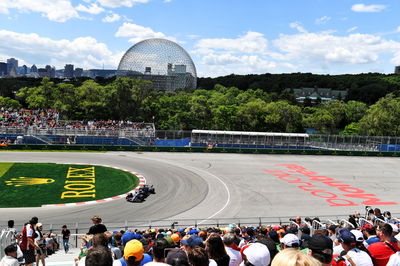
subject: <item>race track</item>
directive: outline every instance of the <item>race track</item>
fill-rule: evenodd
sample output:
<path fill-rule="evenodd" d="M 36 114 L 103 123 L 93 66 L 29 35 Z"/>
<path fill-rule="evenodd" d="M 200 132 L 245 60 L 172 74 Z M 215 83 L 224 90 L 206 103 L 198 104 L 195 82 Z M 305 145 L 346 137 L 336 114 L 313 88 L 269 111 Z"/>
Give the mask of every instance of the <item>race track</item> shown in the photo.
<path fill-rule="evenodd" d="M 38 216 L 43 223 L 65 224 L 89 223 L 92 215 L 101 215 L 105 224 L 166 219 L 197 219 L 200 223 L 207 218 L 226 218 L 304 216 L 343 215 L 358 211 L 363 212 L 365 206 L 362 202 L 368 200 L 355 197 L 344 197 L 350 193 L 373 194 L 377 204 L 382 202 L 381 210 L 389 210 L 393 213 L 400 213 L 398 195 L 400 184 L 399 176 L 400 166 L 398 158 L 319 156 L 223 154 L 201 153 L 147 153 L 125 152 L 91 153 L 53 152 L 0 152 L 0 162 L 45 162 L 99 164 L 110 165 L 137 172 L 143 175 L 148 183 L 155 186 L 156 194 L 149 197 L 146 202 L 138 204 L 129 203 L 122 199 L 98 204 L 66 207 L 55 207 L 0 209 L 0 223 L 5 224 L 8 219 L 13 219 L 20 225 L 32 216 Z M 313 176 L 322 176 L 331 178 L 351 187 L 344 192 L 335 187 L 309 180 L 302 174 L 294 173 L 294 170 L 276 164 L 294 164 L 314 172 Z M 294 181 L 312 183 L 319 191 L 310 191 L 306 188 L 300 189 Z M 351 202 L 353 206 L 330 206 L 329 198 L 337 199 L 336 203 Z M 279 176 L 270 171 L 282 172 L 287 175 L 294 174 L 290 178 Z M 36 195 L 23 195 L 28 200 Z"/>

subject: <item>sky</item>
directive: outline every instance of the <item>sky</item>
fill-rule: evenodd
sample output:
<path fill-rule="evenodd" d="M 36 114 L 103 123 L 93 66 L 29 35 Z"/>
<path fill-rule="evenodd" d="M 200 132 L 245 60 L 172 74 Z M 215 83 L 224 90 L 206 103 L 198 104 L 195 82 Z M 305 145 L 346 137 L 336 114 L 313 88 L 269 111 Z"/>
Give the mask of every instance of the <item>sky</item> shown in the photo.
<path fill-rule="evenodd" d="M 7 58 L 13 57 L 19 60 L 19 65 L 45 67 L 48 63 L 58 69 L 70 64 L 87 69 L 95 68 L 116 69 L 123 54 L 134 44 L 147 38 L 165 38 L 176 42 L 190 54 L 196 66 L 198 77 L 213 77 L 234 74 L 288 73 L 299 72 L 309 72 L 319 74 L 351 74 L 371 72 L 393 73 L 395 66 L 400 64 L 400 2 L 393 0 L 359 0 L 213 0 L 12 0 L 0 0 L 0 62 L 5 62 Z"/>

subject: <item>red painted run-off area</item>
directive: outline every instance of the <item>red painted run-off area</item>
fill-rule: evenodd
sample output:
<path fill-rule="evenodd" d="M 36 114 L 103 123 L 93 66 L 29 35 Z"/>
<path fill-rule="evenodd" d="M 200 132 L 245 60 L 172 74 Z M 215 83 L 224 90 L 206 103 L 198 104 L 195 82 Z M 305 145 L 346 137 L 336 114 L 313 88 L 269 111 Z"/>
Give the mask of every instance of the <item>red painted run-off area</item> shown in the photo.
<path fill-rule="evenodd" d="M 318 175 L 318 172 L 310 171 L 304 167 L 294 164 L 276 164 L 275 167 L 284 167 L 284 170 L 273 170 L 261 169 L 265 172 L 273 175 L 279 179 L 288 182 L 286 183 L 297 185 L 297 188 L 308 192 L 315 197 L 323 198 L 329 205 L 334 207 L 341 206 L 377 205 L 397 205 L 397 202 L 383 202 L 374 194 L 367 193 L 363 190 L 354 187 L 343 183 L 332 178 L 325 176 Z M 363 201 L 359 204 L 355 203 L 353 199 L 362 199 Z M 327 188 L 321 188 L 321 186 L 327 186 Z"/>

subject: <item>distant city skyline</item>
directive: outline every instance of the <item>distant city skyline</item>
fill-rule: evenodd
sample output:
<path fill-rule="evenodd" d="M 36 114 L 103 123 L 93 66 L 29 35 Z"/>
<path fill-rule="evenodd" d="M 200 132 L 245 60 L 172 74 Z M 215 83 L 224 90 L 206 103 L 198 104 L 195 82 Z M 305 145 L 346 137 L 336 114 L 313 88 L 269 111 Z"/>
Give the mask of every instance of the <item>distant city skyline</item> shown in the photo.
<path fill-rule="evenodd" d="M 136 42 L 149 38 L 166 38 L 179 43 L 192 57 L 200 77 L 240 74 L 307 72 L 318 74 L 353 74 L 365 72 L 394 73 L 395 66 L 400 65 L 400 23 L 397 19 L 400 14 L 400 3 L 396 1 L 382 0 L 378 1 L 366 0 L 357 1 L 351 0 L 297 0 L 277 1 L 255 0 L 250 1 L 236 0 L 60 0 L 38 0 L 32 1 L 17 0 L 0 2 L 0 62 L 5 62 L 9 58 L 16 58 L 20 65 L 53 66 L 61 70 L 67 63 L 86 69 L 116 69 L 123 54 Z"/>

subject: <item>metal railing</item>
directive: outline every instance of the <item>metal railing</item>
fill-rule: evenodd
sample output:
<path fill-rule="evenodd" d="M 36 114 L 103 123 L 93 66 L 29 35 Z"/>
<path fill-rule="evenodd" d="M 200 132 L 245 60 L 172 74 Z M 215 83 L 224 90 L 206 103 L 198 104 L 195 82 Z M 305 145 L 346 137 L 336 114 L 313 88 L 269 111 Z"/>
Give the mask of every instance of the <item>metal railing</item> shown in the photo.
<path fill-rule="evenodd" d="M 137 128 L 105 129 L 75 128 L 40 128 L 34 127 L 22 128 L 0 127 L 0 134 L 11 135 L 9 136 L 21 135 L 19 136 L 42 138 L 39 136 L 47 136 L 45 143 L 50 143 L 49 135 L 54 144 L 75 144 L 74 140 L 78 137 L 87 137 L 85 144 L 114 145 L 127 145 L 154 146 L 157 142 L 165 140 L 188 140 L 177 144 L 171 142 L 170 146 L 178 146 L 209 147 L 211 143 L 213 148 L 239 148 L 244 149 L 248 148 L 265 149 L 330 150 L 335 151 L 400 152 L 400 137 L 380 136 L 350 136 L 313 134 L 304 136 L 289 136 L 277 133 L 273 135 L 252 135 L 245 131 L 242 135 L 226 133 L 222 134 L 201 134 L 188 131 L 155 130 L 153 127 Z M 126 142 L 120 142 L 107 140 L 106 138 L 126 139 Z"/>

